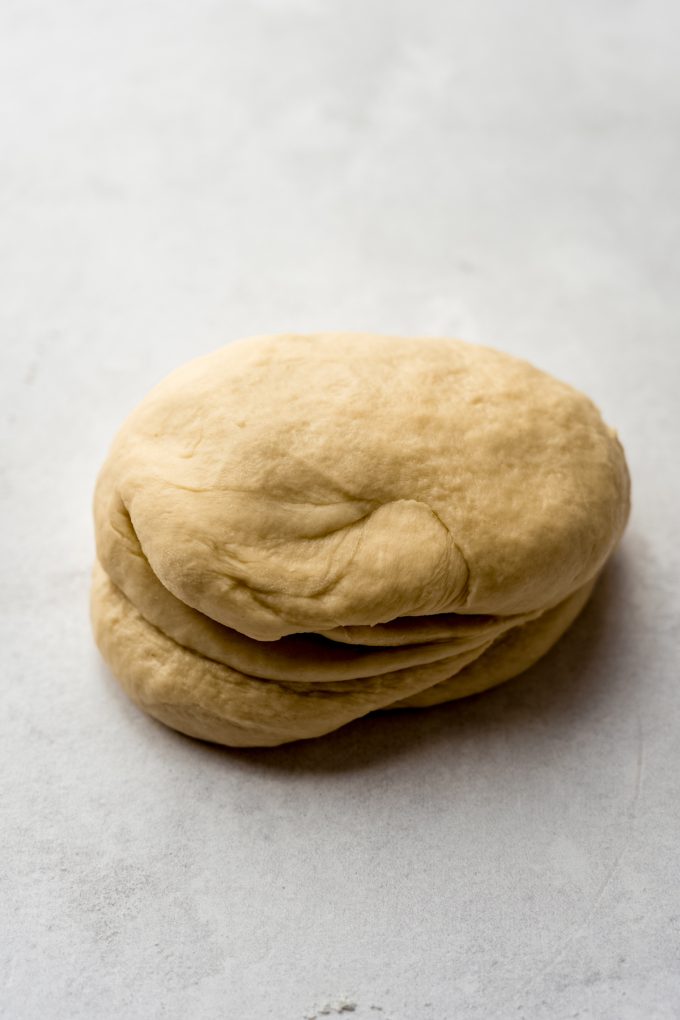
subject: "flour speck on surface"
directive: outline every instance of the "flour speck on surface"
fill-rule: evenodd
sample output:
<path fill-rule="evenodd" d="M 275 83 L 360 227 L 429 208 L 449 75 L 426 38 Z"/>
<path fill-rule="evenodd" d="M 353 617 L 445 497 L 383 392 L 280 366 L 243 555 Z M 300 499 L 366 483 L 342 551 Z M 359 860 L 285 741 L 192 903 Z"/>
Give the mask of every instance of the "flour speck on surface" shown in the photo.
<path fill-rule="evenodd" d="M 355 1001 L 345 998 L 341 998 L 332 1002 L 326 1002 L 321 1006 L 316 1008 L 316 1012 L 305 1015 L 305 1020 L 318 1020 L 318 1017 L 344 1013 L 354 1012 L 358 1005 Z"/>

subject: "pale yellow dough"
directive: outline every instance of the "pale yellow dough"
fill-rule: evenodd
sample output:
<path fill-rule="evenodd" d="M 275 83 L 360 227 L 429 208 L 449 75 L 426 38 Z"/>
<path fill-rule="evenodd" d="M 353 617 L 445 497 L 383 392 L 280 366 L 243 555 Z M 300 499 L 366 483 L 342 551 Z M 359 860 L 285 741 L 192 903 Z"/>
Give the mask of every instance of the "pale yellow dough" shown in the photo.
<path fill-rule="evenodd" d="M 588 398 L 516 358 L 454 340 L 408 339 L 356 334 L 262 337 L 241 341 L 180 368 L 151 392 L 120 430 L 98 480 L 94 504 L 98 558 L 91 610 L 97 644 L 130 695 L 151 714 L 185 733 L 234 746 L 269 745 L 322 734 L 375 709 L 429 705 L 483 690 L 524 670 L 548 649 L 577 615 L 624 528 L 629 510 L 629 481 L 622 447 Z"/>

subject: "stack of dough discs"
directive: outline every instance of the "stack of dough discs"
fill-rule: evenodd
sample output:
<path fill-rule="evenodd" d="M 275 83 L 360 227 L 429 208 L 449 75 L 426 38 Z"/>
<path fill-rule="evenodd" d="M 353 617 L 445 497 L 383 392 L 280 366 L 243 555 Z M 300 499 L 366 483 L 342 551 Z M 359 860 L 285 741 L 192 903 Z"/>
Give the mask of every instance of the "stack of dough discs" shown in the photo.
<path fill-rule="evenodd" d="M 520 673 L 546 652 L 577 616 L 625 526 L 629 509 L 629 479 L 621 444 L 587 397 L 520 360 L 460 341 L 332 333 L 259 337 L 238 342 L 180 368 L 149 393 L 120 430 L 98 479 L 95 500 L 97 555 L 92 597 L 94 631 L 99 648 L 129 695 L 148 713 L 186 734 L 233 746 L 271 745 L 321 735 L 374 710 L 437 704 L 486 689 Z"/>

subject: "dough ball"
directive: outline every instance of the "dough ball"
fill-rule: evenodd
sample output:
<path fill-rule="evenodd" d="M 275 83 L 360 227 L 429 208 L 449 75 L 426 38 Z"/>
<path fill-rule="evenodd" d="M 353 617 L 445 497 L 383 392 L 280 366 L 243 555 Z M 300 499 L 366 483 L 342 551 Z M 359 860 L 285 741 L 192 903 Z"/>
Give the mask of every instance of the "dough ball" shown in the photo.
<path fill-rule="evenodd" d="M 550 647 L 578 613 L 625 526 L 629 510 L 629 479 L 622 447 L 588 398 L 517 358 L 459 341 L 332 333 L 259 337 L 237 342 L 182 367 L 153 389 L 123 425 L 100 473 L 95 494 L 97 557 L 92 599 L 93 628 L 101 651 L 132 698 L 161 721 L 194 736 L 235 746 L 270 745 L 322 734 L 375 709 L 429 705 L 483 690 L 524 670 Z"/>

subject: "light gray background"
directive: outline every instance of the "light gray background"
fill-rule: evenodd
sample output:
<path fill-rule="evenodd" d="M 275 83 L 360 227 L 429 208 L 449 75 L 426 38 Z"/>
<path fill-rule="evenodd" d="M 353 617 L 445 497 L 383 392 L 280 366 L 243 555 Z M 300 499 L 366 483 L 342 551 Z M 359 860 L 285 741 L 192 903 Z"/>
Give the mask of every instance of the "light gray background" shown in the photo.
<path fill-rule="evenodd" d="M 206 1018 L 298 1020 L 326 1002 L 355 1001 L 357 1020 L 667 1020 L 680 1016 L 678 453 L 680 170 L 680 8 L 673 1 L 488 2 L 116 0 L 4 0 L 0 9 L 2 454 L 3 859 L 1 1015 L 13 1018 Z M 589 392 L 620 432 L 632 466 L 635 508 L 620 554 L 573 631 L 528 676 L 486 696 L 428 712 L 370 718 L 314 743 L 265 752 L 223 752 L 180 737 L 138 713 L 110 678 L 91 643 L 87 615 L 88 576 L 93 552 L 89 505 L 95 474 L 117 425 L 153 383 L 182 361 L 246 333 L 327 328 L 458 335 L 522 355 Z"/>

